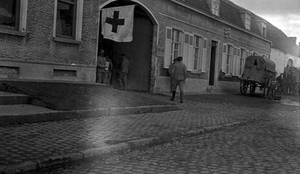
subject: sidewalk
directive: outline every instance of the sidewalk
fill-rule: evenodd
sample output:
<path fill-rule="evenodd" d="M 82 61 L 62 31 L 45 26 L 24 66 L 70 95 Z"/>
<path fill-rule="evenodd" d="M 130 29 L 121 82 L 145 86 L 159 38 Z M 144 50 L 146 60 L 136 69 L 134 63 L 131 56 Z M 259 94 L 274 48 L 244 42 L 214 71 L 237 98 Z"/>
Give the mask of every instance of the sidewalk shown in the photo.
<path fill-rule="evenodd" d="M 292 106 L 284 106 L 277 102 L 266 100 L 262 98 L 258 98 L 238 95 L 210 94 L 212 95 L 199 95 L 187 96 L 184 104 L 177 105 L 181 108 L 181 110 L 159 113 L 147 113 L 135 115 L 119 115 L 93 118 L 65 120 L 61 121 L 37 123 L 0 127 L 0 173 L 15 173 L 23 171 L 28 171 L 83 159 L 106 155 L 113 152 L 136 149 L 171 141 L 181 138 L 201 134 L 220 129 L 229 126 L 240 125 L 255 121 L 269 120 L 275 117 L 287 116 L 293 112 L 299 112 L 299 108 Z M 155 99 L 160 102 L 169 100 L 169 97 L 158 95 L 149 95 L 150 98 Z M 177 101 L 172 104 L 177 104 Z"/>
<path fill-rule="evenodd" d="M 66 119 L 80 119 L 92 117 L 102 117 L 113 115 L 139 114 L 143 113 L 160 112 L 175 110 L 179 110 L 176 104 L 171 102 L 167 99 L 161 99 L 152 95 L 148 93 L 118 90 L 106 85 L 94 83 L 87 83 L 85 84 L 73 82 L 58 82 L 36 81 L 28 81 L 24 80 L 20 81 L 8 80 L 0 80 L 0 90 L 7 91 L 12 93 L 6 94 L 0 91 L 0 126 L 16 124 L 65 120 Z M 15 95 L 14 93 L 18 93 L 23 95 Z"/>

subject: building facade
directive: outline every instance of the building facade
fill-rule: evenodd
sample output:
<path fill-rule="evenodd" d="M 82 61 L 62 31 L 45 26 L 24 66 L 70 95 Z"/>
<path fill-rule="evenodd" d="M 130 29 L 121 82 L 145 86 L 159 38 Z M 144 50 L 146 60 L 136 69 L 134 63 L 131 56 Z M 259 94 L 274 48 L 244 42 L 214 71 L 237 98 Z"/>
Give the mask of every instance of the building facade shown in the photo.
<path fill-rule="evenodd" d="M 70 0 L 66 1 L 54 0 L 1 0 L 0 5 L 1 10 L 0 19 L 0 77 L 4 78 L 23 79 L 55 80 L 88 81 L 95 81 L 97 44 L 98 25 L 97 16 L 99 4 L 97 1 Z"/>
<path fill-rule="evenodd" d="M 121 53 L 126 53 L 131 64 L 128 80 L 128 88 L 137 91 L 166 92 L 170 91 L 170 78 L 168 74 L 168 68 L 173 59 L 179 56 L 183 56 L 183 61 L 186 65 L 189 73 L 185 88 L 186 92 L 196 93 L 214 90 L 224 91 L 234 89 L 239 89 L 237 80 L 243 72 L 244 60 L 248 55 L 257 54 L 269 57 L 271 52 L 271 43 L 267 38 L 266 22 L 257 19 L 256 15 L 238 6 L 227 0 L 191 0 L 187 1 L 179 0 L 131 0 L 127 1 L 115 0 L 4 0 L 0 6 L 6 12 L 0 15 L 0 78 L 52 80 L 65 80 L 85 82 L 96 82 L 96 65 L 98 52 L 102 48 L 113 60 L 114 67 L 113 80 L 113 85 L 118 85 L 118 73 Z M 101 33 L 101 9 L 127 5 L 135 5 L 134 18 L 133 41 L 128 43 L 119 43 L 104 39 Z"/>
<path fill-rule="evenodd" d="M 294 37 L 288 37 L 279 29 L 275 27 L 271 24 L 269 23 L 267 29 L 268 27 L 268 33 L 267 37 L 272 43 L 271 51 L 271 55 L 270 57 L 276 64 L 276 70 L 278 74 L 283 73 L 285 67 L 290 66 L 300 68 L 300 51 L 299 53 L 300 47 L 300 42 L 298 46 L 296 43 L 296 38 Z"/>

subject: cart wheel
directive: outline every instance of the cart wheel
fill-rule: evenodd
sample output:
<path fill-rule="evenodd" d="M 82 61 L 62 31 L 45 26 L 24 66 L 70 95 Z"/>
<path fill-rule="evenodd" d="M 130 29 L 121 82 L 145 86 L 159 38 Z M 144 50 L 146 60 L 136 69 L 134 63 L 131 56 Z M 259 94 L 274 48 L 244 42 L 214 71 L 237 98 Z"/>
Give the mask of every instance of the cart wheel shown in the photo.
<path fill-rule="evenodd" d="M 269 88 L 271 80 L 271 75 L 269 75 L 265 82 L 264 86 L 264 90 L 263 94 L 264 98 L 268 98 L 269 97 L 270 89 Z"/>
<path fill-rule="evenodd" d="M 253 83 L 251 83 L 250 86 L 250 95 L 253 95 L 255 93 L 256 85 Z"/>
<path fill-rule="evenodd" d="M 247 91 L 248 87 L 248 82 L 244 80 L 241 80 L 240 83 L 240 90 L 241 94 L 245 95 Z"/>

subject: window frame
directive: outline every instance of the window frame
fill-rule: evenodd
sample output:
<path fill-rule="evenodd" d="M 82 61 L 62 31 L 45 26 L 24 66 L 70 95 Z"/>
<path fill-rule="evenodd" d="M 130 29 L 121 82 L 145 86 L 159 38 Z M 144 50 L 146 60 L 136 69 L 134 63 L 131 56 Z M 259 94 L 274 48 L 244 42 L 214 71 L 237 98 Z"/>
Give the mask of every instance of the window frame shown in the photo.
<path fill-rule="evenodd" d="M 181 29 L 174 27 L 172 27 L 166 26 L 165 41 L 165 50 L 163 67 L 166 68 L 168 68 L 175 58 L 176 58 L 174 52 L 175 51 L 174 49 L 176 44 L 179 45 L 178 49 L 178 55 L 176 56 L 183 56 L 185 40 L 184 35 L 185 37 L 185 32 Z M 174 35 L 174 31 L 178 31 L 179 33 L 179 37 L 178 41 L 176 41 Z"/>
<path fill-rule="evenodd" d="M 57 10 L 58 5 L 58 1 L 61 1 L 66 2 L 66 0 L 55 0 L 54 18 L 53 31 L 53 37 L 54 41 L 70 43 L 76 44 L 80 44 L 81 43 L 82 33 L 82 24 L 83 12 L 83 8 L 84 0 L 74 0 L 74 14 L 73 23 L 74 21 L 73 28 L 74 32 L 73 32 L 72 36 L 63 35 L 57 34 L 57 18 L 58 8 Z"/>
<path fill-rule="evenodd" d="M 76 26 L 77 20 L 76 22 L 77 14 L 77 0 L 74 0 L 74 2 L 70 2 L 67 0 L 57 0 L 57 4 L 56 19 L 57 22 L 58 4 L 59 3 L 61 2 L 69 5 L 71 5 L 69 4 L 73 5 L 73 12 L 72 16 L 73 14 L 72 25 L 72 36 L 60 34 L 57 33 L 57 28 L 58 26 L 56 22 L 56 37 L 71 39 L 75 39 L 76 31 Z"/>
<path fill-rule="evenodd" d="M 263 33 L 261 33 L 264 38 L 265 36 L 266 38 L 267 30 L 266 23 L 264 22 L 262 22 L 262 26 L 260 27 L 262 27 L 262 31 L 261 32 Z"/>
<path fill-rule="evenodd" d="M 247 30 L 251 30 L 251 17 L 249 13 L 245 13 L 245 27 Z"/>
<path fill-rule="evenodd" d="M 182 56 L 183 52 L 183 46 L 184 42 L 183 37 L 184 39 L 184 34 L 183 30 L 178 29 L 176 28 L 172 28 L 171 37 L 171 52 L 172 60 L 173 60 L 177 57 L 180 56 Z M 178 40 L 179 41 L 175 40 L 174 34 L 174 31 L 178 32 Z M 178 49 L 176 49 L 178 51 L 178 55 L 176 56 L 175 55 L 175 46 L 178 45 Z"/>
<path fill-rule="evenodd" d="M 194 35 L 194 43 L 193 47 L 194 51 L 194 62 L 193 71 L 201 71 L 202 63 L 203 50 L 204 38 L 202 36 L 198 35 Z M 199 51 L 197 53 L 198 55 L 196 60 L 196 49 Z M 198 47 L 197 44 L 197 39 L 198 41 Z"/>
<path fill-rule="evenodd" d="M 230 74 L 232 60 L 234 55 L 234 45 L 228 44 L 227 44 L 226 59 L 226 68 L 225 72 L 226 74 Z"/>
<path fill-rule="evenodd" d="M 16 7 L 16 17 L 17 19 L 14 26 L 2 25 L 0 25 L 0 33 L 8 34 L 10 35 L 25 36 L 27 21 L 27 12 L 28 0 L 16 0 L 17 4 L 18 3 Z"/>
<path fill-rule="evenodd" d="M 20 14 L 21 4 L 20 0 L 14 0 L 16 4 L 15 5 L 14 9 L 15 13 L 15 18 L 16 18 L 14 22 L 14 25 L 13 26 L 7 25 L 1 25 L 0 23 L 0 27 L 6 29 L 15 30 L 19 30 L 20 20 Z M 13 3 L 15 3 L 11 0 L 9 1 Z"/>
<path fill-rule="evenodd" d="M 211 0 L 211 10 L 212 14 L 213 14 L 217 16 L 219 16 L 220 8 L 220 0 Z"/>

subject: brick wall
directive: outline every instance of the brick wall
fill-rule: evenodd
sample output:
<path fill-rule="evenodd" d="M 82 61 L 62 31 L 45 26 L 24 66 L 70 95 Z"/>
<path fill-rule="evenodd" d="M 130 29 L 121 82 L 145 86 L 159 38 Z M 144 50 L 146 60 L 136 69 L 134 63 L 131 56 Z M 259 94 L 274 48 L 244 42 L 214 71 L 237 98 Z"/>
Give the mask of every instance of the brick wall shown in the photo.
<path fill-rule="evenodd" d="M 88 0 L 84 1 L 83 13 L 84 19 L 83 18 L 82 39 L 80 44 L 63 43 L 54 41 L 53 39 L 54 11 L 54 0 L 28 0 L 27 32 L 25 36 L 9 35 L 0 33 L 0 58 L 9 59 L 13 59 L 35 61 L 43 61 L 49 63 L 77 64 L 88 65 L 95 65 L 97 39 L 98 25 L 97 20 L 98 14 L 98 0 Z"/>

